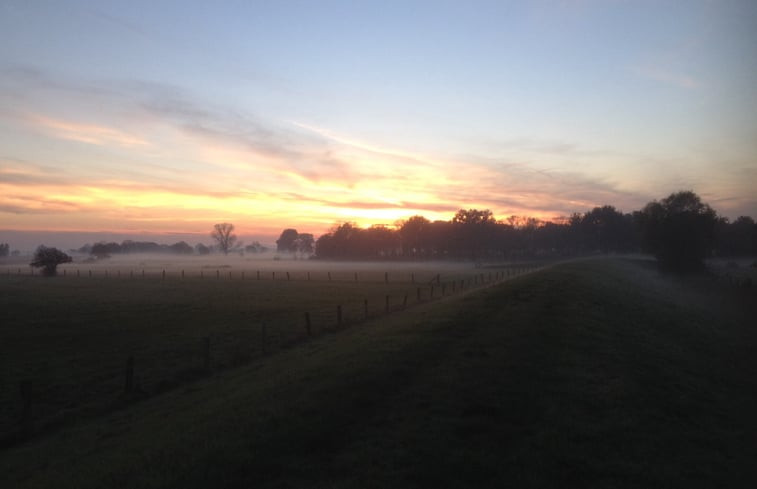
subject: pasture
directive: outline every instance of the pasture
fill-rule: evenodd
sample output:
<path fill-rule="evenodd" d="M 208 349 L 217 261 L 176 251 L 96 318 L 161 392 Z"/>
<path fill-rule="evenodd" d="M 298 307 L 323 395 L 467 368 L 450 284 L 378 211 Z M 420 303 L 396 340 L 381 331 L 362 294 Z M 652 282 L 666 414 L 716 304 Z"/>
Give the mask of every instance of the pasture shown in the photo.
<path fill-rule="evenodd" d="M 4 386 L 0 395 L 0 439 L 7 444 L 21 437 L 20 429 L 40 434 L 59 426 L 122 407 L 125 402 L 153 395 L 215 371 L 244 364 L 256 357 L 316 335 L 337 330 L 373 318 L 504 279 L 526 269 L 521 265 L 492 270 L 465 265 L 434 264 L 403 266 L 389 264 L 317 263 L 302 261 L 244 260 L 234 257 L 183 260 L 143 256 L 136 259 L 116 259 L 93 263 L 75 263 L 60 267 L 59 276 L 53 278 L 31 275 L 29 269 L 8 266 L 0 276 L 0 310 L 4 311 L 0 339 L 3 348 L 0 383 Z M 133 361 L 133 378 L 127 381 L 127 367 Z"/>
<path fill-rule="evenodd" d="M 392 314 L 380 314 L 333 334 L 321 334 L 232 367 L 182 380 L 173 388 L 69 422 L 0 451 L 0 483 L 5 487 L 358 487 L 601 487 L 624 488 L 671 487 L 753 487 L 757 481 L 757 418 L 755 291 L 709 277 L 672 277 L 659 274 L 649 261 L 614 258 L 578 261 L 551 266 L 440 300 L 427 300 Z M 139 284 L 151 292 L 138 295 L 155 319 L 172 317 L 170 289 L 180 298 L 191 296 L 195 282 L 166 287 L 158 280 Z M 302 287 L 302 300 L 318 301 L 306 282 L 237 283 L 236 287 L 265 295 L 264 288 Z M 347 289 L 376 288 L 380 297 L 392 286 L 380 273 L 375 281 L 340 283 Z M 181 317 L 185 329 L 212 319 L 197 312 Z M 223 279 L 211 302 L 247 299 L 222 289 Z M 57 287 L 76 289 L 77 281 L 51 280 L 38 287 Z M 104 332 L 82 351 L 95 351 L 98 343 L 107 343 Z M 13 287 L 34 291 L 40 282 L 21 282 Z M 457 276 L 479 273 L 479 268 L 445 272 Z M 206 331 L 201 327 L 190 335 L 192 346 Z M 64 337 L 45 343 L 63 351 Z M 100 282 L 105 291 L 122 282 Z M 115 348 L 119 362 L 128 348 Z M 207 295 L 208 284 L 202 284 L 200 296 Z M 39 350 L 29 358 L 46 359 Z M 165 323 L 152 329 L 172 329 Z M 127 331 L 120 342 L 135 335 Z"/>

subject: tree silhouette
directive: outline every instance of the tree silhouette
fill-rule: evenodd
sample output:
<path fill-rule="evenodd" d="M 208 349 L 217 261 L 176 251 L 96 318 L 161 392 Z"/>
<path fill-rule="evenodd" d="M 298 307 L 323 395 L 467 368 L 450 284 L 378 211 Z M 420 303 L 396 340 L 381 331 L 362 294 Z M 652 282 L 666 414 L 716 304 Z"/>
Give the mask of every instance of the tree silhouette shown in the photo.
<path fill-rule="evenodd" d="M 31 267 L 42 268 L 43 274 L 47 276 L 55 276 L 57 273 L 57 266 L 62 263 L 67 263 L 73 261 L 70 256 L 54 247 L 47 247 L 43 245 L 40 245 L 35 252 L 33 256 L 33 260 L 30 264 Z"/>
<path fill-rule="evenodd" d="M 292 228 L 283 230 L 279 238 L 276 242 L 277 246 L 277 251 L 280 252 L 293 253 L 297 252 L 297 240 L 299 235 L 296 229 L 290 229 Z"/>
<path fill-rule="evenodd" d="M 637 216 L 642 234 L 642 243 L 644 250 L 654 254 L 663 268 L 678 271 L 691 271 L 703 268 L 703 260 L 711 253 L 714 241 L 714 234 L 717 218 L 715 211 L 707 204 L 702 202 L 699 196 L 691 191 L 681 191 L 671 195 L 659 202 L 655 201 L 648 203 Z"/>
<path fill-rule="evenodd" d="M 214 228 L 210 235 L 218 244 L 219 249 L 226 255 L 233 247 L 238 237 L 233 233 L 234 229 L 234 225 L 229 223 L 214 224 Z"/>

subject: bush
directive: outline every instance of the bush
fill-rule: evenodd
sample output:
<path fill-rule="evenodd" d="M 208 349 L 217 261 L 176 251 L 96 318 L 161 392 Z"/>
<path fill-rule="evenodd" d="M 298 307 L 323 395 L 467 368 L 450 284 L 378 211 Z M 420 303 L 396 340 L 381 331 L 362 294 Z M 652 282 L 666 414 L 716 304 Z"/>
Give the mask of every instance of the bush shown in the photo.
<path fill-rule="evenodd" d="M 42 273 L 47 276 L 55 276 L 57 273 L 57 266 L 62 263 L 67 263 L 73 261 L 70 256 L 54 247 L 47 247 L 43 245 L 40 245 L 35 252 L 30 266 L 38 268 L 42 268 Z"/>

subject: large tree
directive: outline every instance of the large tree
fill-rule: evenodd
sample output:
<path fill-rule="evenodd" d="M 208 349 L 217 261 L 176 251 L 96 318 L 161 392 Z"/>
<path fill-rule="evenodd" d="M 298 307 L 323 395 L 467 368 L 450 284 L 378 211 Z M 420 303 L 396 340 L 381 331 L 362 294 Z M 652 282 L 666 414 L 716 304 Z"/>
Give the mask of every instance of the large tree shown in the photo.
<path fill-rule="evenodd" d="M 226 255 L 233 248 L 235 243 L 236 243 L 237 237 L 233 232 L 235 228 L 233 224 L 229 223 L 220 223 L 214 225 L 214 228 L 210 235 L 217 243 L 220 250 Z"/>
<path fill-rule="evenodd" d="M 703 261 L 712 251 L 714 234 L 717 218 L 715 211 L 707 204 L 702 202 L 699 196 L 691 191 L 682 191 L 672 194 L 663 200 L 648 203 L 637 216 L 641 230 L 643 248 L 656 256 L 660 265 L 664 268 L 676 271 L 692 271 L 703 268 Z"/>
<path fill-rule="evenodd" d="M 54 247 L 47 247 L 43 245 L 40 245 L 35 252 L 30 266 L 42 269 L 43 274 L 47 276 L 55 276 L 57 273 L 57 267 L 59 264 L 71 262 L 73 260 L 70 256 Z"/>
<path fill-rule="evenodd" d="M 297 241 L 299 234 L 296 229 L 290 229 L 292 228 L 283 230 L 279 238 L 276 242 L 277 246 L 277 251 L 280 252 L 293 253 L 297 252 L 297 248 L 298 244 Z"/>

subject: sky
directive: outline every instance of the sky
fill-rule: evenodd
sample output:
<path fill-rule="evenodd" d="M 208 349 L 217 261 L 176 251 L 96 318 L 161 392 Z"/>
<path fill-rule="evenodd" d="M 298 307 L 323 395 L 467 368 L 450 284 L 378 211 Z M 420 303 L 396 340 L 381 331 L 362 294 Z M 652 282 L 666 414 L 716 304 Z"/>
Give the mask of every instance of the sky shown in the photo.
<path fill-rule="evenodd" d="M 693 190 L 725 217 L 757 214 L 757 2 L 748 1 L 432 1 L 221 1 L 217 2 L 0 0 L 0 233 L 43 231 L 137 235 L 196 235 L 206 242 L 214 222 L 232 222 L 240 235 L 273 239 L 286 227 L 320 235 L 339 222 L 391 225 L 414 214 L 448 221 L 459 208 L 490 209 L 499 220 L 513 215 L 552 219 L 608 203 L 627 213 L 678 190 Z"/>

